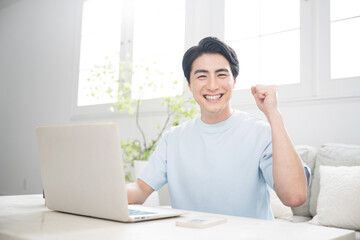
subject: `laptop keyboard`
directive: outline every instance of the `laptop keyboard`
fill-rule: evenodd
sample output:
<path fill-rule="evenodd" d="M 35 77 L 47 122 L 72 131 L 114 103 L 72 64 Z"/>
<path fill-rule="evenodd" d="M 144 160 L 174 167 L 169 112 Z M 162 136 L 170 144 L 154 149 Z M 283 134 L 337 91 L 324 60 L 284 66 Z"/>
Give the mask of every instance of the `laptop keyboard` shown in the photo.
<path fill-rule="evenodd" d="M 137 210 L 131 209 L 129 209 L 129 213 L 131 216 L 138 215 L 145 215 L 154 214 L 156 213 L 150 212 Z"/>

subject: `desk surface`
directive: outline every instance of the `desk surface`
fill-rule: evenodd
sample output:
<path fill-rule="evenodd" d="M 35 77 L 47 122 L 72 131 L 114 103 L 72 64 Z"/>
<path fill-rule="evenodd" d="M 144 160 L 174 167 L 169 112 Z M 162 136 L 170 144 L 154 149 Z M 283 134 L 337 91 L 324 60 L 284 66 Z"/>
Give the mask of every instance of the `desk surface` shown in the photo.
<path fill-rule="evenodd" d="M 95 239 L 157 239 L 155 240 L 167 239 L 281 239 L 355 239 L 355 231 L 316 226 L 308 223 L 293 223 L 282 221 L 269 221 L 240 217 L 226 216 L 227 222 L 213 227 L 202 229 L 196 229 L 181 227 L 177 227 L 175 224 L 177 218 L 173 218 L 135 223 L 123 223 L 68 214 L 57 212 L 47 209 L 44 205 L 44 201 L 41 195 L 25 195 L 21 196 L 4 196 L 0 197 L 0 239 L 84 239 L 88 240 Z M 191 212 L 187 216 L 196 215 L 199 213 Z"/>

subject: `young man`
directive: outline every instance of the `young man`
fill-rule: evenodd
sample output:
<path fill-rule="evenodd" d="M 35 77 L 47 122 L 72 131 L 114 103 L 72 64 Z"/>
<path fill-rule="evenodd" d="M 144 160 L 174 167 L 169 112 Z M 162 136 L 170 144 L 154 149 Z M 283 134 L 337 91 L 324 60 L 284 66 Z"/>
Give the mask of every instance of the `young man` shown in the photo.
<path fill-rule="evenodd" d="M 257 218 L 266 219 L 274 219 L 270 206 L 268 185 L 274 189 L 283 203 L 288 206 L 298 206 L 304 203 L 306 199 L 307 181 L 306 171 L 288 135 L 278 108 L 276 88 L 272 86 L 257 86 L 251 88 L 251 92 L 255 99 L 258 107 L 265 115 L 268 122 L 262 120 L 243 112 L 233 110 L 230 103 L 239 70 L 239 65 L 235 51 L 217 38 L 209 37 L 200 41 L 199 45 L 191 48 L 186 52 L 183 58 L 183 69 L 189 88 L 201 110 L 201 116 L 172 129 L 165 133 L 156 150 L 151 156 L 147 167 L 139 178 L 133 183 L 127 185 L 128 198 L 129 204 L 135 203 L 142 204 L 152 192 L 161 188 L 164 184 L 168 183 L 171 202 L 173 208 Z"/>

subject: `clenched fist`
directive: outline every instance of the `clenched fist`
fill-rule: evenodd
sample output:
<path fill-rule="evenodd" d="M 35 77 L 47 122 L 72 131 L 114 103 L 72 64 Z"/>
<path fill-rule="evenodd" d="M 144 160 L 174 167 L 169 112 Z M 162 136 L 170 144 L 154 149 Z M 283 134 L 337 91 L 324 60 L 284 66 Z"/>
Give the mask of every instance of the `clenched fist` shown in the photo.
<path fill-rule="evenodd" d="M 251 91 L 253 96 L 254 96 L 256 103 L 258 107 L 266 116 L 268 119 L 271 114 L 279 112 L 277 100 L 277 91 L 276 86 L 257 85 L 251 87 Z"/>

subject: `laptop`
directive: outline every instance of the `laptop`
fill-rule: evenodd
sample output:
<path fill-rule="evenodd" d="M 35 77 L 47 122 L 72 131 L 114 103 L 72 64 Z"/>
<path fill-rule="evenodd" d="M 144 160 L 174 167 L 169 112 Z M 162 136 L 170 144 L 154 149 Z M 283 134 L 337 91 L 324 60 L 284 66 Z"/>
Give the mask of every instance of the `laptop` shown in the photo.
<path fill-rule="evenodd" d="M 140 205 L 128 205 L 124 171 L 120 139 L 118 128 L 115 123 L 93 123 L 89 124 L 83 124 L 59 126 L 41 126 L 36 128 L 39 155 L 42 179 L 45 195 L 46 206 L 50 209 L 63 212 L 99 218 L 125 222 L 133 222 L 145 220 L 179 216 L 185 213 L 185 211 L 164 208 L 148 207 Z"/>

